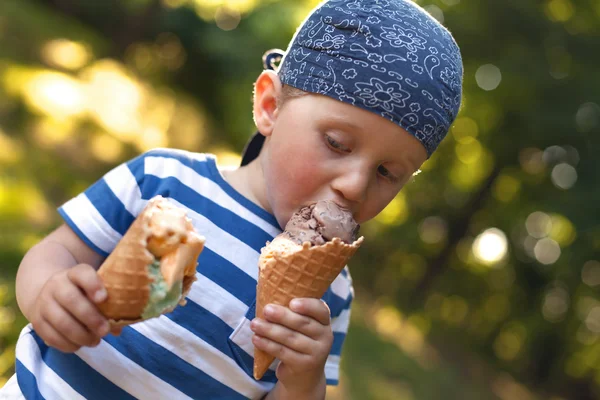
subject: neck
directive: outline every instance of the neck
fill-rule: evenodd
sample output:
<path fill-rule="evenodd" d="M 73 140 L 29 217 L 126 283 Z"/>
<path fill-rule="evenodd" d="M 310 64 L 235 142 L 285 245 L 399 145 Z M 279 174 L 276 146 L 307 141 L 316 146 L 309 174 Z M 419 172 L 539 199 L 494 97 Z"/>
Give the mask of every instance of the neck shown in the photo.
<path fill-rule="evenodd" d="M 260 155 L 258 157 L 247 165 L 233 170 L 225 170 L 221 171 L 226 181 L 236 190 L 257 205 L 269 212 L 272 212 L 265 195 L 265 184 L 260 161 L 261 159 Z"/>

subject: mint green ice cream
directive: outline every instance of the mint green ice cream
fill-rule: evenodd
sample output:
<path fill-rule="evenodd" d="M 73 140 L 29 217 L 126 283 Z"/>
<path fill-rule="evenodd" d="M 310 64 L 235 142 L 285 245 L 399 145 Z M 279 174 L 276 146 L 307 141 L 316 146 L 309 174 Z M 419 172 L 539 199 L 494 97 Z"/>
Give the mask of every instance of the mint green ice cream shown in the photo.
<path fill-rule="evenodd" d="M 149 300 L 141 316 L 144 319 L 156 317 L 162 314 L 167 309 L 174 308 L 180 300 L 182 292 L 182 282 L 178 281 L 168 291 L 168 286 L 160 270 L 160 260 L 156 260 L 151 264 L 149 266 L 149 275 L 154 280 L 150 285 L 150 295 Z"/>

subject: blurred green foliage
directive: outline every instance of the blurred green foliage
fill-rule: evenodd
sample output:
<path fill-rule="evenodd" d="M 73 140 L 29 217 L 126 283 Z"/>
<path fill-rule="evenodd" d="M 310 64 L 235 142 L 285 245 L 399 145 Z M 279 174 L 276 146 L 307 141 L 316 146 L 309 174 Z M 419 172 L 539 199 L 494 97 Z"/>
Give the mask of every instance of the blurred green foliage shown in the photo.
<path fill-rule="evenodd" d="M 452 0 L 418 1 L 452 31 L 462 49 L 465 68 L 464 105 L 447 139 L 410 185 L 373 221 L 362 227 L 368 241 L 351 264 L 357 295 L 351 330 L 344 350 L 341 386 L 328 392 L 331 399 L 592 399 L 600 397 L 600 244 L 599 189 L 600 77 L 600 3 L 588 0 L 500 1 Z M 252 83 L 262 69 L 261 56 L 269 47 L 285 48 L 297 26 L 316 0 L 86 0 L 2 0 L 0 7 L 0 375 L 5 381 L 14 370 L 14 345 L 25 322 L 16 305 L 13 282 L 22 254 L 61 222 L 54 210 L 115 165 L 151 147 L 166 146 L 217 153 L 221 162 L 232 165 L 253 129 L 251 114 Z"/>

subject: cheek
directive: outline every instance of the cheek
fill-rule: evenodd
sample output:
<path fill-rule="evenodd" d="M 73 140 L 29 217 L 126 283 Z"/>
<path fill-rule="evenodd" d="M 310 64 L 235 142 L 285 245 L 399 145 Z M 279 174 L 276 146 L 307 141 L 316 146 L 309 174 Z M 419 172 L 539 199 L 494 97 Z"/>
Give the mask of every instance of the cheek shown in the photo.
<path fill-rule="evenodd" d="M 302 201 L 305 196 L 310 196 L 311 191 L 319 186 L 319 174 L 320 168 L 317 160 L 312 157 L 310 152 L 293 150 L 287 154 L 283 153 L 278 157 L 275 157 L 271 166 L 272 170 L 273 183 L 276 187 L 276 194 L 285 197 L 289 200 L 295 200 Z"/>
<path fill-rule="evenodd" d="M 324 169 L 319 162 L 319 156 L 302 145 L 277 148 L 273 147 L 272 150 L 278 150 L 271 153 L 266 177 L 268 189 L 268 198 L 273 212 L 280 223 L 285 222 L 296 209 L 318 196 L 326 180 Z"/>

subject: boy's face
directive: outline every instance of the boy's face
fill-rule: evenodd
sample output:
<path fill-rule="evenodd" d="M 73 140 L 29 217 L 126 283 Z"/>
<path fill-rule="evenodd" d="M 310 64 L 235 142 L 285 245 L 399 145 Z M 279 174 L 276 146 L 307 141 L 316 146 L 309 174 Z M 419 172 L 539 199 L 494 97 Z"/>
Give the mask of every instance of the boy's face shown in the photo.
<path fill-rule="evenodd" d="M 395 196 L 427 158 L 425 148 L 412 136 L 395 124 L 375 114 L 359 108 L 321 95 L 311 94 L 287 100 L 282 107 L 267 111 L 267 117 L 256 118 L 256 113 L 261 94 L 258 84 L 255 102 L 255 116 L 259 131 L 268 137 L 259 159 L 263 170 L 264 184 L 262 199 L 266 200 L 264 207 L 275 215 L 281 227 L 285 226 L 292 214 L 300 208 L 318 200 L 331 200 L 350 210 L 358 223 L 362 223 L 376 216 Z M 266 108 L 272 107 L 273 103 L 267 100 L 264 104 Z M 268 117 L 268 123 L 260 125 Z"/>

